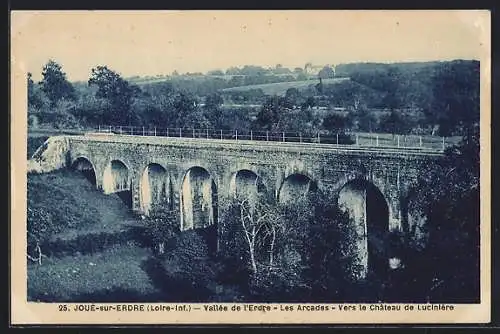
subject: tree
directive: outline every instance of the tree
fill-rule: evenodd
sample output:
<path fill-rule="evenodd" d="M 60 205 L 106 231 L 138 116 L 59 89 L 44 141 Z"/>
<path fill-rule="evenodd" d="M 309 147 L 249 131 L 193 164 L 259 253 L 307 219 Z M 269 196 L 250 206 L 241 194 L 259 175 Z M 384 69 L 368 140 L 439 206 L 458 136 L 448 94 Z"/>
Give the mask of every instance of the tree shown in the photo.
<path fill-rule="evenodd" d="M 239 68 L 237 67 L 231 67 L 227 69 L 226 72 L 227 75 L 238 75 L 242 74 Z"/>
<path fill-rule="evenodd" d="M 329 66 L 327 66 L 329 65 L 325 66 L 320 70 L 318 74 L 318 78 L 323 79 L 333 78 L 335 77 L 335 73 L 333 69 Z"/>
<path fill-rule="evenodd" d="M 304 73 L 307 74 L 308 74 L 309 70 L 312 69 L 312 64 L 313 63 L 309 62 L 305 64 L 304 69 Z"/>
<path fill-rule="evenodd" d="M 360 109 L 357 113 L 353 113 L 352 117 L 357 119 L 358 123 L 358 126 L 359 130 L 363 131 L 372 132 L 377 128 L 377 121 L 373 113 L 366 109 Z"/>
<path fill-rule="evenodd" d="M 466 131 L 479 122 L 479 109 L 480 105 L 479 101 L 480 77 L 479 61 L 470 62 L 456 61 L 437 66 L 432 77 L 432 97 L 431 108 L 428 112 L 428 117 L 434 120 L 439 126 L 440 135 L 448 136 L 461 129 Z"/>
<path fill-rule="evenodd" d="M 28 104 L 32 104 L 33 103 L 34 87 L 34 83 L 32 79 L 32 74 L 33 73 L 29 72 L 27 74 L 27 86 L 28 100 Z"/>
<path fill-rule="evenodd" d="M 333 114 L 326 116 L 323 120 L 323 127 L 327 130 L 334 132 L 344 131 L 347 125 L 347 121 L 346 117 L 340 115 L 334 114 Z"/>
<path fill-rule="evenodd" d="M 336 195 L 328 192 L 318 192 L 311 195 L 304 201 L 286 210 L 294 215 L 298 212 L 310 222 L 300 224 L 308 226 L 307 231 L 300 233 L 305 236 L 303 242 L 306 246 L 304 259 L 306 263 L 305 274 L 310 283 L 315 298 L 330 300 L 336 297 L 353 298 L 349 291 L 358 275 L 359 268 L 355 260 L 356 246 L 359 236 L 357 236 L 352 221 L 346 212 L 342 211 L 336 202 L 331 200 Z M 294 220 L 288 217 L 287 221 Z M 346 295 L 341 296 L 342 292 Z"/>
<path fill-rule="evenodd" d="M 403 78 L 403 74 L 399 67 L 392 66 L 388 68 L 387 72 L 381 77 L 383 86 L 385 91 L 387 92 L 383 100 L 384 105 L 388 108 L 392 110 L 399 108 L 402 104 L 402 100 L 403 98 L 401 90 L 401 82 Z"/>
<path fill-rule="evenodd" d="M 274 69 L 270 69 L 271 72 L 278 75 L 289 74 L 291 74 L 292 73 L 289 68 L 283 67 L 283 65 L 281 64 L 277 64 Z"/>
<path fill-rule="evenodd" d="M 268 250 L 269 257 L 265 266 L 270 267 L 274 266 L 275 246 L 277 235 L 283 228 L 280 212 L 276 206 L 261 198 L 254 200 L 239 196 L 235 202 L 239 212 L 237 219 L 242 230 L 248 253 L 251 270 L 254 276 L 258 276 L 262 268 L 258 264 L 258 255 L 264 249 Z"/>
<path fill-rule="evenodd" d="M 395 134 L 405 134 L 408 130 L 409 121 L 405 121 L 400 114 L 396 110 L 392 110 L 389 115 L 383 117 L 380 121 L 380 129 L 385 132 Z"/>
<path fill-rule="evenodd" d="M 74 88 L 70 82 L 66 78 L 66 74 L 62 70 L 61 65 L 50 59 L 47 64 L 43 67 L 42 74 L 43 78 L 40 83 L 42 91 L 45 93 L 51 102 L 52 106 L 62 99 L 66 99 L 73 100 L 76 98 Z"/>
<path fill-rule="evenodd" d="M 259 76 L 267 74 L 268 70 L 260 66 L 248 65 L 246 65 L 241 68 L 240 73 L 241 75 L 254 76 Z"/>
<path fill-rule="evenodd" d="M 115 124 L 121 124 L 125 118 L 129 124 L 132 124 L 134 120 L 131 111 L 131 107 L 135 96 L 139 95 L 140 89 L 136 86 L 132 86 L 117 73 L 111 70 L 106 66 L 98 66 L 91 69 L 91 76 L 88 81 L 89 86 L 95 85 L 98 89 L 96 93 L 96 97 L 106 99 L 110 102 L 111 108 L 105 120 Z"/>
<path fill-rule="evenodd" d="M 51 213 L 42 208 L 28 206 L 27 213 L 27 257 L 32 261 L 36 262 L 41 265 L 43 254 L 41 249 L 41 245 L 56 229 L 54 225 Z"/>
<path fill-rule="evenodd" d="M 295 74 L 302 74 L 304 73 L 304 69 L 300 67 L 295 67 L 293 71 Z"/>
<path fill-rule="evenodd" d="M 436 302 L 443 301 L 475 302 L 479 300 L 480 203 L 479 180 L 480 173 L 479 134 L 479 125 L 469 132 L 460 144 L 447 150 L 445 157 L 440 163 L 428 166 L 421 172 L 419 181 L 415 188 L 415 193 L 408 210 L 414 214 L 425 218 L 424 230 L 428 236 L 424 245 L 417 241 L 409 245 L 405 255 L 406 273 L 415 280 L 415 286 L 410 287 L 417 295 L 424 296 Z M 422 273 L 421 268 L 424 263 L 427 269 Z M 401 290 L 409 288 L 402 285 Z"/>
<path fill-rule="evenodd" d="M 178 215 L 176 211 L 171 209 L 169 204 L 165 202 L 159 203 L 152 206 L 146 219 L 147 232 L 153 244 L 153 249 L 155 249 L 157 254 L 160 255 L 164 254 L 166 246 L 170 240 L 177 236 L 180 231 L 179 226 Z"/>
<path fill-rule="evenodd" d="M 264 129 L 272 131 L 280 128 L 280 123 L 282 108 L 282 98 L 277 96 L 273 96 L 267 98 L 266 102 L 261 107 L 256 120 L 257 124 Z"/>
<path fill-rule="evenodd" d="M 315 105 L 316 107 L 316 102 L 314 98 L 315 97 L 309 96 L 304 102 L 301 107 L 302 110 L 306 110 L 314 107 Z"/>
<path fill-rule="evenodd" d="M 297 88 L 293 87 L 288 89 L 287 90 L 285 94 L 285 99 L 287 103 L 290 107 L 296 106 L 298 101 L 301 96 L 299 91 Z"/>
<path fill-rule="evenodd" d="M 27 94 L 29 111 L 32 111 L 32 109 L 41 109 L 51 101 L 46 101 L 47 99 L 37 84 L 35 84 L 32 78 L 32 73 L 28 72 L 27 75 Z"/>
<path fill-rule="evenodd" d="M 217 69 L 218 70 L 214 70 L 208 71 L 207 75 L 208 73 L 208 75 L 217 76 L 223 76 L 224 74 L 225 73 L 221 70 Z"/>
<path fill-rule="evenodd" d="M 220 127 L 221 123 L 222 113 L 222 109 L 223 99 L 221 95 L 217 93 L 207 95 L 205 102 L 204 108 L 206 117 L 213 127 Z"/>
<path fill-rule="evenodd" d="M 199 107 L 197 99 L 191 94 L 186 92 L 180 92 L 174 97 L 173 106 L 173 114 L 174 122 L 176 127 L 185 128 L 200 128 L 204 129 L 209 126 L 209 122 L 206 117 L 201 108 Z"/>
<path fill-rule="evenodd" d="M 347 215 L 341 211 L 329 195 L 316 192 L 299 198 L 292 203 L 286 203 L 274 204 L 264 212 L 272 212 L 275 219 L 273 224 L 264 224 L 262 238 L 255 243 L 261 248 L 269 252 L 269 256 L 260 257 L 261 261 L 257 267 L 258 273 L 253 278 L 253 293 L 257 293 L 259 298 L 267 300 L 280 300 L 292 298 L 296 300 L 308 300 L 315 299 L 330 300 L 338 295 L 340 289 L 348 289 L 353 280 L 357 269 L 353 259 L 356 243 L 351 221 Z M 256 255 L 260 254 L 256 248 Z"/>

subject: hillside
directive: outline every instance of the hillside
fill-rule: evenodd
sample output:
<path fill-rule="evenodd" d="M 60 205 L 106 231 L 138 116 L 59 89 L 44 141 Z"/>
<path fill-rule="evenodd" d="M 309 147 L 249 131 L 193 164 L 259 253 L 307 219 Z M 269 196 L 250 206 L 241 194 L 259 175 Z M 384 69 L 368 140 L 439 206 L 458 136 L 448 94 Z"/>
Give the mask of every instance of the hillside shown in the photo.
<path fill-rule="evenodd" d="M 254 85 L 250 85 L 223 89 L 222 92 L 237 92 L 255 90 L 262 90 L 265 95 L 275 95 L 284 96 L 287 90 L 291 88 L 295 88 L 300 91 L 313 87 L 320 82 L 317 80 L 307 80 L 305 81 L 299 81 L 285 82 L 266 84 Z M 324 79 L 323 82 L 325 84 L 337 84 L 351 80 L 348 78 L 336 78 L 334 79 Z"/>
<path fill-rule="evenodd" d="M 72 238 L 79 234 L 96 233 L 115 231 L 119 231 L 128 226 L 136 223 L 132 214 L 117 194 L 105 195 L 87 180 L 81 173 L 70 170 L 59 170 L 51 173 L 41 174 L 28 174 L 27 197 L 29 210 L 45 212 L 49 220 L 49 225 L 54 227 L 55 234 L 47 237 L 60 238 Z"/>

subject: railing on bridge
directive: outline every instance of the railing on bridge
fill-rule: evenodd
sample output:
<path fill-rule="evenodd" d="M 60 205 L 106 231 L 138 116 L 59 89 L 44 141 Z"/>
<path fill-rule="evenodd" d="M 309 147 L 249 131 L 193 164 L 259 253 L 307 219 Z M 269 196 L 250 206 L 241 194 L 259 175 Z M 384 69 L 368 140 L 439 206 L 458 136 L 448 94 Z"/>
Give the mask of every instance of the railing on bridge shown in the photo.
<path fill-rule="evenodd" d="M 350 145 L 366 147 L 406 148 L 417 149 L 430 149 L 442 151 L 447 147 L 458 143 L 459 138 L 455 137 L 448 137 L 409 135 L 379 134 L 355 132 L 344 132 L 334 133 L 320 132 L 312 133 L 290 132 L 240 130 L 203 129 L 195 128 L 170 128 L 148 127 L 126 126 L 104 126 L 100 125 L 95 130 L 98 134 L 144 136 L 164 137 L 175 138 L 190 138 L 205 139 L 262 141 L 296 143 L 308 143 L 342 145 Z"/>

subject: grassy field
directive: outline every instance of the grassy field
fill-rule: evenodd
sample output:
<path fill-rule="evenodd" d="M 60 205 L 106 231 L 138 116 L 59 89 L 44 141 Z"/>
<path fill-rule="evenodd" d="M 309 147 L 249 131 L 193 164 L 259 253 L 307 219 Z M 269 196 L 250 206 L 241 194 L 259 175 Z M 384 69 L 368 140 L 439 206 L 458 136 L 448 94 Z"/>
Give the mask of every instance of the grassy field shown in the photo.
<path fill-rule="evenodd" d="M 180 80 L 200 81 L 214 79 L 221 79 L 226 81 L 230 81 L 234 77 L 248 77 L 248 75 L 237 74 L 237 75 L 226 74 L 222 75 L 205 75 L 192 75 L 170 76 L 166 76 L 155 78 L 129 78 L 128 80 L 133 83 L 140 86 L 141 85 L 152 84 L 166 82 L 170 82 Z M 290 72 L 285 74 L 278 74 L 264 75 L 264 77 L 272 76 L 273 77 L 288 77 L 292 76 L 296 77 L 298 76 Z"/>
<path fill-rule="evenodd" d="M 279 95 L 283 96 L 289 88 L 296 88 L 299 90 L 308 88 L 310 86 L 314 86 L 320 82 L 317 80 L 307 80 L 305 81 L 300 81 L 284 82 L 267 84 L 251 85 L 223 89 L 222 92 L 234 92 L 261 89 L 265 95 Z M 338 78 L 334 79 L 324 79 L 323 82 L 325 84 L 334 84 L 343 82 L 351 79 L 347 78 Z"/>
<path fill-rule="evenodd" d="M 438 150 L 443 148 L 443 143 L 445 148 L 457 144 L 461 141 L 462 137 L 460 136 L 448 137 L 444 138 L 444 144 L 443 142 L 443 138 L 438 136 L 425 135 L 421 136 L 415 135 L 396 135 L 385 133 L 374 133 L 360 132 L 357 133 L 359 145 L 365 146 L 394 147 L 398 147 L 405 148 L 403 147 L 414 148 L 419 147 Z M 353 134 L 354 139 L 357 134 Z"/>
<path fill-rule="evenodd" d="M 214 266 L 214 262 L 206 258 L 193 258 L 187 259 L 183 251 L 172 251 L 163 259 L 154 257 L 151 250 L 132 244 L 126 245 L 115 245 L 103 251 L 90 254 L 80 254 L 63 257 L 50 257 L 44 260 L 42 265 L 32 263 L 28 263 L 28 300 L 42 302 L 155 302 L 164 301 L 191 302 L 202 301 L 235 301 L 244 299 L 243 295 L 237 285 L 225 283 L 220 283 L 218 278 L 205 269 Z"/>
<path fill-rule="evenodd" d="M 62 257 L 63 258 L 51 257 L 45 259 L 42 265 L 34 264 L 28 264 L 28 296 L 31 301 L 134 301 L 153 298 L 158 292 L 141 266 L 151 256 L 150 252 L 146 249 L 131 245 L 127 246 L 121 245 L 111 247 L 105 251 L 93 254 Z"/>

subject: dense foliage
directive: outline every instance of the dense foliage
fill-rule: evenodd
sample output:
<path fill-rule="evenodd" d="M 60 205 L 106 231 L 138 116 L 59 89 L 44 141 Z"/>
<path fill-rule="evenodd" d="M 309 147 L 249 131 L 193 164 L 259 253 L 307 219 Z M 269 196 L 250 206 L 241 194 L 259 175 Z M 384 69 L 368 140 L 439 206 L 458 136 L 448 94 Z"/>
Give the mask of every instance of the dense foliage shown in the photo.
<path fill-rule="evenodd" d="M 158 255 L 163 255 L 167 246 L 171 248 L 173 242 L 180 231 L 179 227 L 180 225 L 176 212 L 171 210 L 169 205 L 166 203 L 156 203 L 151 209 L 146 218 L 147 235 L 151 241 L 152 247 Z"/>
<path fill-rule="evenodd" d="M 220 231 L 222 260 L 226 265 L 227 275 L 234 278 L 247 289 L 250 299 L 271 301 L 330 300 L 339 297 L 345 287 L 350 285 L 356 275 L 356 268 L 352 255 L 355 236 L 351 224 L 351 220 L 324 194 L 316 193 L 291 204 L 276 203 L 268 199 L 263 199 L 251 205 L 246 200 L 236 199 L 230 203 L 221 218 L 222 227 Z"/>
<path fill-rule="evenodd" d="M 61 65 L 52 60 L 43 67 L 43 80 L 38 83 L 33 82 L 31 74 L 28 74 L 28 97 L 30 125 L 45 124 L 57 127 L 84 127 L 102 124 L 168 127 L 242 129 L 315 132 L 320 132 L 330 127 L 331 123 L 323 124 L 325 117 L 340 117 L 345 130 L 398 133 L 402 134 L 421 132 L 435 133 L 437 128 L 440 135 L 464 134 L 470 126 L 479 121 L 479 63 L 475 61 L 465 61 L 387 64 L 350 64 L 337 66 L 335 72 L 329 67 L 323 68 L 318 75 L 307 76 L 301 68 L 290 70 L 278 64 L 275 68 L 267 69 L 257 66 L 245 66 L 241 68 L 230 68 L 225 72 L 213 71 L 205 75 L 199 73 L 147 78 L 132 78 L 127 80 L 107 66 L 95 66 L 87 83 L 69 83 Z M 264 94 L 260 88 L 252 88 L 235 91 L 221 91 L 226 88 L 278 82 L 290 82 L 290 87 L 283 96 L 271 96 Z M 293 81 L 302 82 L 309 77 L 311 85 L 293 87 Z M 348 79 L 332 83 L 325 80 L 340 76 Z"/>
<path fill-rule="evenodd" d="M 421 278 L 413 293 L 427 296 L 431 299 L 454 299 L 458 301 L 476 302 L 479 294 L 480 224 L 480 194 L 479 179 L 480 173 L 479 146 L 479 127 L 474 127 L 464 138 L 461 144 L 449 149 L 445 158 L 438 167 L 423 171 L 420 181 L 416 188 L 410 207 L 412 211 L 427 218 L 426 231 L 428 236 L 427 247 L 423 248 L 419 245 L 410 243 L 406 254 L 409 274 Z M 425 263 L 426 270 L 421 272 L 420 268 Z"/>

